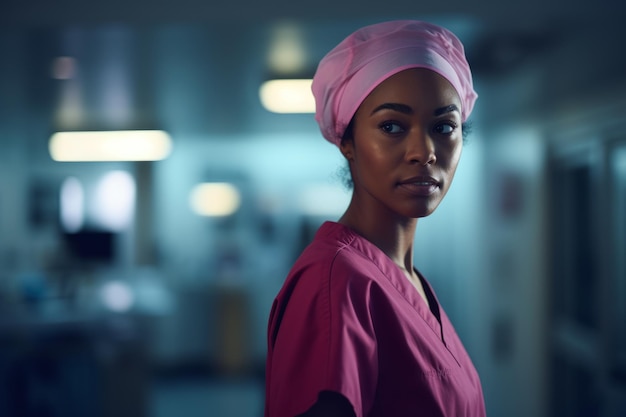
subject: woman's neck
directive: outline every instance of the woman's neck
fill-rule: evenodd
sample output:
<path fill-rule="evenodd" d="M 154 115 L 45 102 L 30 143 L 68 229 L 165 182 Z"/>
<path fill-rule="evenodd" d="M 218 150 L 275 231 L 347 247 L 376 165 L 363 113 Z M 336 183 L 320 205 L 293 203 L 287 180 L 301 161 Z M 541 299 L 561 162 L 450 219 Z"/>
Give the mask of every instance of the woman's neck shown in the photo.
<path fill-rule="evenodd" d="M 388 257 L 402 269 L 409 273 L 413 272 L 413 248 L 414 236 L 417 223 L 417 219 L 407 218 L 402 218 L 394 214 L 388 213 L 375 213 L 371 211 L 367 211 L 359 210 L 358 207 L 351 204 L 338 222 L 349 227 L 382 250 Z"/>
<path fill-rule="evenodd" d="M 414 236 L 418 219 L 401 217 L 385 208 L 378 210 L 362 210 L 361 206 L 352 202 L 343 216 L 339 219 L 339 223 L 349 227 L 382 250 L 403 272 L 406 277 L 414 286 L 426 304 L 430 307 L 430 303 L 420 280 L 413 267 L 413 248 Z"/>

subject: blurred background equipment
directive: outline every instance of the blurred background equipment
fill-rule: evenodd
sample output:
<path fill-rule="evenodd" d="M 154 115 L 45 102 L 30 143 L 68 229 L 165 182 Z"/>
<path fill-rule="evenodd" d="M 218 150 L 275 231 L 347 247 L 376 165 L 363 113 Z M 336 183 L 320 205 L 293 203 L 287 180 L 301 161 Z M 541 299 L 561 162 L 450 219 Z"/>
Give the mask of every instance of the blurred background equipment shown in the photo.
<path fill-rule="evenodd" d="M 464 41 L 479 97 L 472 119 L 473 129 L 448 196 L 432 217 L 420 220 L 415 241 L 415 263 L 431 281 L 481 375 L 490 417 L 622 417 L 626 415 L 626 138 L 626 57 L 618 45 L 626 36 L 626 5 L 612 0 L 561 3 L 536 0 L 501 2 L 490 0 L 439 2 L 375 1 L 343 2 L 224 2 L 217 4 L 188 0 L 167 3 L 138 0 L 36 2 L 8 0 L 0 6 L 0 416 L 259 417 L 263 415 L 266 326 L 272 301 L 292 263 L 324 220 L 339 218 L 351 196 L 342 183 L 344 162 L 336 148 L 321 137 L 306 95 L 286 94 L 304 105 L 267 102 L 283 95 L 265 90 L 277 80 L 307 85 L 323 55 L 357 27 L 387 19 L 426 19 L 450 28 Z M 62 143 L 71 145 L 69 156 L 57 156 Z"/>

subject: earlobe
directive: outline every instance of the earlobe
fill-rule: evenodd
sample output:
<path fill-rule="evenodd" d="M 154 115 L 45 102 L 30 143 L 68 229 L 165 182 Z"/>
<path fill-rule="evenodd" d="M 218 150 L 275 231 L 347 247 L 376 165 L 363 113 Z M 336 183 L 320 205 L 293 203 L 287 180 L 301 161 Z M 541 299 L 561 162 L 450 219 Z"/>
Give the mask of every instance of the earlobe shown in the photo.
<path fill-rule="evenodd" d="M 353 155 L 351 147 L 349 143 L 344 143 L 340 145 L 340 150 L 343 155 L 346 159 L 346 160 L 351 161 L 353 160 Z"/>

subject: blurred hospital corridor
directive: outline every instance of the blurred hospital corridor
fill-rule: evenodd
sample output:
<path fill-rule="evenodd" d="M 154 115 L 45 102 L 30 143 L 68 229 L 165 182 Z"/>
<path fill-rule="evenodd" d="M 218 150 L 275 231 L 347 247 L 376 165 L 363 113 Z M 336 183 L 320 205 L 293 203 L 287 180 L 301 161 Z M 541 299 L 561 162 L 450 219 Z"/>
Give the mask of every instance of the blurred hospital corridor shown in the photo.
<path fill-rule="evenodd" d="M 494 0 L 418 3 L 405 0 L 346 2 L 230 2 L 211 4 L 190 0 L 169 3 L 133 0 L 91 4 L 74 0 L 55 2 L 3 0 L 0 6 L 0 417 L 263 417 L 268 316 L 274 299 L 294 261 L 324 221 L 340 218 L 351 194 L 341 181 L 345 161 L 337 148 L 323 139 L 310 108 L 310 80 L 321 57 L 358 26 L 390 19 L 425 19 L 450 28 L 463 40 L 479 97 L 471 118 L 471 130 L 451 189 L 434 215 L 418 220 L 414 255 L 416 267 L 430 280 L 479 373 L 489 417 L 626 417 L 626 53 L 626 5 L 615 0 L 561 4 L 532 0 L 501 4 Z M 305 80 L 303 101 L 281 103 L 269 82 Z M 142 154 L 135 143 L 149 144 L 150 155 Z"/>

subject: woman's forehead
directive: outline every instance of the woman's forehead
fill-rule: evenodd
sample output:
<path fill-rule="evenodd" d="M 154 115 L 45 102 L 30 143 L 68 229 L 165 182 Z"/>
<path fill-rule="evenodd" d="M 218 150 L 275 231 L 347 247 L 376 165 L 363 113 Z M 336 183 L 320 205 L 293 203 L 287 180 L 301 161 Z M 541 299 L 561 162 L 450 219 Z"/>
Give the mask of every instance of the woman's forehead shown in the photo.
<path fill-rule="evenodd" d="M 434 71 L 421 68 L 414 68 L 405 70 L 393 75 L 382 82 L 368 95 L 359 108 L 374 108 L 383 103 L 397 103 L 415 107 L 436 109 L 444 106 L 455 105 L 461 110 L 461 101 L 456 90 L 449 81 Z"/>

